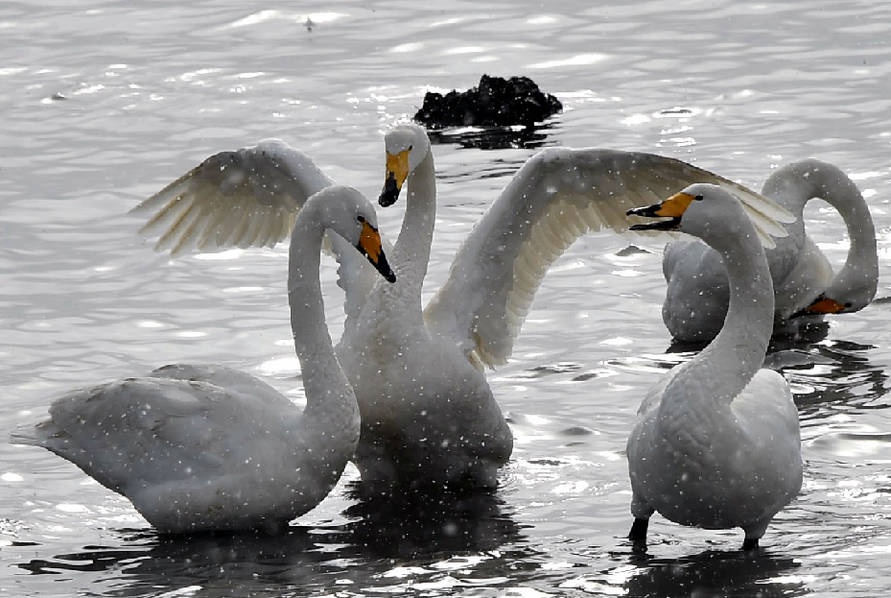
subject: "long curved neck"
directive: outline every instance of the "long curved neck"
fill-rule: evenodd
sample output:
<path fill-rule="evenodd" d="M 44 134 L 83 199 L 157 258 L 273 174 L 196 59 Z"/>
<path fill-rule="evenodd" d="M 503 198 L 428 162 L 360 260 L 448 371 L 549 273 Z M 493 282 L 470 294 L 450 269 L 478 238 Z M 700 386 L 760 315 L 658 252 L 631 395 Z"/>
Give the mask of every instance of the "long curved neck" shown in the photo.
<path fill-rule="evenodd" d="M 305 416 L 313 418 L 327 418 L 335 424 L 345 418 L 352 418 L 357 412 L 355 396 L 335 355 L 330 335 L 325 320 L 324 308 L 319 278 L 320 250 L 324 231 L 310 218 L 299 218 L 292 233 L 289 258 L 288 292 L 291 325 L 296 353 L 300 362 L 306 397 Z"/>
<path fill-rule="evenodd" d="M 729 405 L 762 366 L 773 325 L 774 294 L 770 271 L 761 246 L 753 229 L 748 234 L 720 236 L 707 242 L 721 254 L 727 271 L 730 289 L 730 301 L 723 328 L 710 344 L 689 362 L 680 367 L 666 389 L 665 395 L 683 402 L 682 411 L 702 410 L 701 404 Z M 674 385 L 682 385 L 684 392 L 668 392 Z"/>
<path fill-rule="evenodd" d="M 405 215 L 402 226 L 398 236 L 391 261 L 397 273 L 397 281 L 395 285 L 407 297 L 416 298 L 419 306 L 422 284 L 427 271 L 431 248 L 436 212 L 436 199 L 435 168 L 432 150 L 428 150 L 427 154 L 418 166 L 409 174 Z"/>
<path fill-rule="evenodd" d="M 778 170 L 764 183 L 763 194 L 774 199 L 793 213 L 801 220 L 805 206 L 810 199 L 818 198 L 825 201 L 838 211 L 845 224 L 851 242 L 844 266 L 835 276 L 836 281 L 844 280 L 846 285 L 872 284 L 878 275 L 875 230 L 869 209 L 858 188 L 839 168 L 827 163 L 810 159 L 798 162 Z"/>

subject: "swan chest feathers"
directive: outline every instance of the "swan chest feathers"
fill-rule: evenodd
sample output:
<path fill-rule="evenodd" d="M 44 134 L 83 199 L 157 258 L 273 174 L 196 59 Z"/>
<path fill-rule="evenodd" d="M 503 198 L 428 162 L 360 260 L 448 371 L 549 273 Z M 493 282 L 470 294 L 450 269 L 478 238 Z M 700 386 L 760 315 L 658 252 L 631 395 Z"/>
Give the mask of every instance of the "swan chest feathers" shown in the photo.
<path fill-rule="evenodd" d="M 637 500 L 632 506 L 634 516 L 644 516 L 649 508 L 678 523 L 712 529 L 739 527 L 749 529 L 769 519 L 798 494 L 802 477 L 797 413 L 785 380 L 775 371 L 763 369 L 756 374 L 743 391 L 731 402 L 716 409 L 696 408 L 704 402 L 715 400 L 713 396 L 698 395 L 691 388 L 683 402 L 664 401 L 661 393 L 669 386 L 667 380 L 654 389 L 642 406 L 640 420 L 633 433 L 635 441 L 628 446 L 629 459 L 639 466 L 631 470 L 631 481 Z"/>
<path fill-rule="evenodd" d="M 425 332 L 401 337 L 399 347 L 378 353 L 366 343 L 364 353 L 353 353 L 342 362 L 356 392 L 362 419 L 362 429 L 355 461 L 362 474 L 363 483 L 371 489 L 393 487 L 433 488 L 449 486 L 495 487 L 497 469 L 508 461 L 512 448 L 512 435 L 484 377 L 450 341 Z"/>

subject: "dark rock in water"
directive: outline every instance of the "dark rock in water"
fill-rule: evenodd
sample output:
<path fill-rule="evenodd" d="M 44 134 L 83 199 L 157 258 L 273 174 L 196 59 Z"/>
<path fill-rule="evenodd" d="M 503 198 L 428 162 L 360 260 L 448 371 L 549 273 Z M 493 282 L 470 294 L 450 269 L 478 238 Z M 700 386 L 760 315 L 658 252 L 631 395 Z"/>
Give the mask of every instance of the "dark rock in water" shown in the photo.
<path fill-rule="evenodd" d="M 414 120 L 432 129 L 454 126 L 505 126 L 520 125 L 531 127 L 563 109 L 558 99 L 552 95 L 543 93 L 533 81 L 526 77 L 512 77 L 508 79 L 483 75 L 478 86 L 464 92 L 452 91 L 444 95 L 433 92 L 426 93 L 421 109 L 414 115 Z"/>

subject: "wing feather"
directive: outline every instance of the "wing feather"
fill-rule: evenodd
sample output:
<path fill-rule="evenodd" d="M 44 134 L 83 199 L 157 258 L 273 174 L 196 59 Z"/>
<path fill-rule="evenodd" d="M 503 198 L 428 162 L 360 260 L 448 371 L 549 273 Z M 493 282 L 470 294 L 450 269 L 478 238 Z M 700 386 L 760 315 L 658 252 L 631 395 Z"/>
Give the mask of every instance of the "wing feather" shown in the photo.
<path fill-rule="evenodd" d="M 157 237 L 155 251 L 168 251 L 174 257 L 193 251 L 215 251 L 232 247 L 270 247 L 289 237 L 300 208 L 311 195 L 333 184 L 332 180 L 319 169 L 307 155 L 279 140 L 269 139 L 249 147 L 214 154 L 134 208 L 130 213 L 148 217 L 140 232 L 147 237 Z M 349 316 L 357 313 L 376 279 L 376 273 L 346 241 L 331 240 L 326 245 L 340 263 L 338 284 L 347 291 L 346 311 Z"/>
<path fill-rule="evenodd" d="M 155 247 L 159 252 L 168 250 L 175 256 L 197 248 L 203 251 L 219 250 L 229 247 L 271 246 L 288 237 L 297 212 L 309 196 L 334 182 L 318 168 L 307 155 L 278 140 L 270 139 L 253 146 L 214 154 L 132 210 L 134 214 L 150 216 L 140 232 L 149 237 L 160 237 Z"/>

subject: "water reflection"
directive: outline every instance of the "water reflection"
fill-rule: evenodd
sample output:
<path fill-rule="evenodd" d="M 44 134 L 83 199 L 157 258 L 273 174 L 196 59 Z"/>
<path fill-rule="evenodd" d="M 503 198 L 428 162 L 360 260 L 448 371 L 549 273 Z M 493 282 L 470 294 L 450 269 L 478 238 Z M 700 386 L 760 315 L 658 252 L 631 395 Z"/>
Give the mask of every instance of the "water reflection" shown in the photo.
<path fill-rule="evenodd" d="M 484 150 L 496 150 L 513 148 L 518 149 L 536 149 L 548 145 L 556 144 L 547 140 L 549 130 L 553 127 L 547 124 L 539 126 L 473 127 L 466 127 L 427 131 L 432 144 L 456 144 L 464 148 L 474 148 Z"/>
<path fill-rule="evenodd" d="M 828 322 L 824 320 L 805 321 L 799 321 L 797 327 L 776 333 L 771 337 L 768 349 L 768 354 L 786 350 L 805 348 L 825 340 L 828 335 L 830 327 Z M 669 353 L 680 352 L 698 351 L 706 347 L 709 341 L 699 342 L 690 342 L 672 339 L 671 343 L 665 351 Z"/>
<path fill-rule="evenodd" d="M 888 394 L 888 374 L 879 366 L 870 362 L 869 354 L 875 347 L 843 340 L 830 340 L 811 345 L 795 346 L 769 354 L 769 366 L 782 372 L 792 386 L 794 396 L 803 420 L 818 419 L 842 405 L 848 408 L 888 408 L 888 402 L 875 403 Z"/>
<path fill-rule="evenodd" d="M 794 335 L 772 337 L 765 360 L 764 366 L 781 372 L 790 383 L 795 400 L 803 419 L 817 419 L 828 410 L 836 409 L 839 404 L 860 408 L 885 408 L 890 405 L 885 401 L 877 402 L 888 394 L 888 374 L 881 367 L 870 362 L 869 354 L 876 346 L 838 339 L 827 340 L 830 327 L 829 322 L 815 322 L 800 330 Z M 671 344 L 666 351 L 684 360 L 691 358 L 706 345 L 676 342 Z M 677 361 L 651 356 L 649 363 L 667 369 L 676 365 Z"/>
<path fill-rule="evenodd" d="M 492 551 L 509 542 L 516 542 L 522 538 L 518 525 L 514 522 L 500 497 L 491 491 L 460 495 L 440 494 L 435 496 L 414 494 L 408 502 L 402 496 L 399 501 L 388 495 L 366 498 L 347 509 L 346 514 L 357 519 L 347 526 L 352 542 L 369 555 L 405 559 L 425 558 L 445 553 Z"/>
<path fill-rule="evenodd" d="M 654 596 L 666 597 L 755 596 L 795 596 L 810 593 L 803 581 L 790 574 L 800 566 L 795 559 L 782 555 L 773 555 L 765 551 L 753 555 L 742 552 L 732 552 L 708 550 L 698 554 L 673 559 L 653 558 L 642 555 L 634 556 L 631 561 L 636 567 L 623 585 L 627 596 L 633 597 Z"/>
<path fill-rule="evenodd" d="M 408 586 L 422 581 L 433 588 L 445 578 L 464 578 L 504 583 L 504 571 L 535 552 L 515 545 L 524 538 L 499 497 L 493 493 L 482 493 L 470 496 L 412 500 L 411 505 L 391 497 L 358 501 L 344 513 L 353 520 L 341 525 L 289 528 L 287 533 L 273 536 L 257 533 L 212 533 L 164 537 L 146 530 L 121 530 L 120 546 L 87 546 L 81 551 L 21 563 L 17 566 L 34 574 L 63 575 L 72 571 L 113 573 L 113 580 L 104 596 L 136 596 L 189 588 L 188 596 L 215 596 L 224 595 L 279 596 L 290 588 L 307 591 L 338 586 L 358 588 Z"/>

